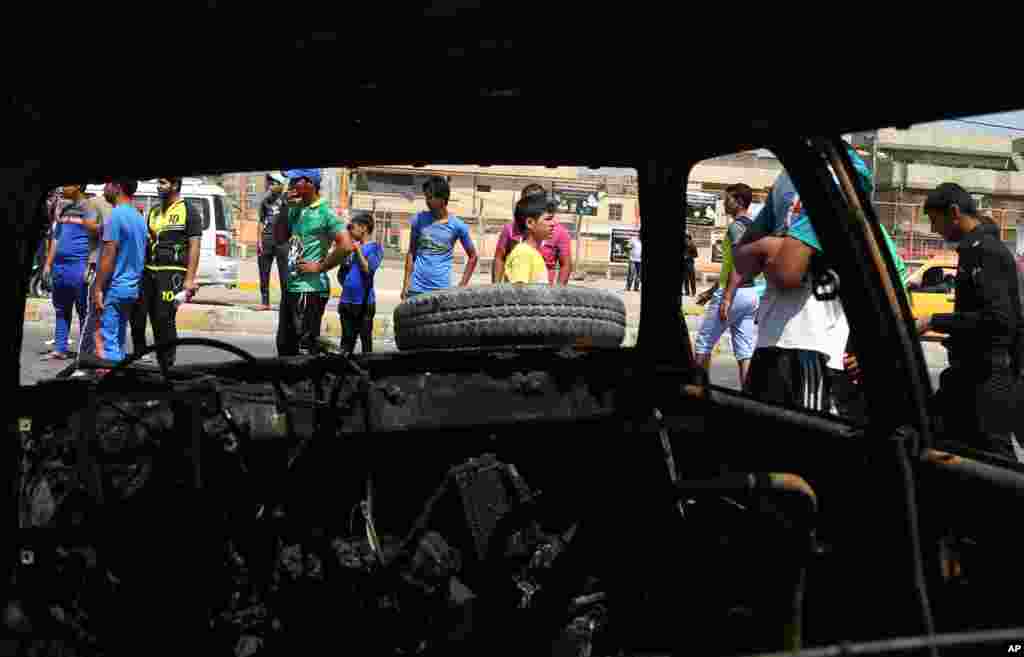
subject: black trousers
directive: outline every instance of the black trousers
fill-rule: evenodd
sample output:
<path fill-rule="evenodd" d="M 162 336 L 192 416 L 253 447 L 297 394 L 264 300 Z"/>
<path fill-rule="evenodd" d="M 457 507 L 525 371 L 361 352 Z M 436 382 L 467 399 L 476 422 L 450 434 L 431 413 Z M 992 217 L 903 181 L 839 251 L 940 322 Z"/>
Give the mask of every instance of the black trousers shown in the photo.
<path fill-rule="evenodd" d="M 845 371 L 828 368 L 829 389 L 832 405 L 832 410 L 841 417 L 863 424 L 868 421 L 866 398 L 863 391 L 859 385 L 855 383 Z"/>
<path fill-rule="evenodd" d="M 695 263 L 690 260 L 684 260 L 684 295 L 689 296 L 696 295 L 696 282 Z"/>
<path fill-rule="evenodd" d="M 277 336 L 278 356 L 292 356 L 317 353 L 319 348 L 317 344 L 321 331 L 321 324 L 329 297 L 318 293 L 301 293 L 288 291 L 282 295 L 279 316 Z"/>
<path fill-rule="evenodd" d="M 751 362 L 748 378 L 748 393 L 759 400 L 792 408 L 802 408 L 819 411 L 828 411 L 832 403 L 826 359 L 823 354 L 813 351 L 762 347 L 756 349 Z"/>
<path fill-rule="evenodd" d="M 178 336 L 176 322 L 177 307 L 174 303 L 174 296 L 181 292 L 184 284 L 185 272 L 180 270 L 154 271 L 146 269 L 143 274 L 140 301 L 133 307 L 130 323 L 134 354 L 146 348 L 146 324 L 147 318 L 152 326 L 155 344 L 177 340 Z M 157 353 L 158 362 L 168 367 L 173 366 L 176 359 L 176 347 Z"/>
<path fill-rule="evenodd" d="M 626 290 L 639 290 L 641 282 L 642 266 L 642 262 L 630 261 L 627 275 Z"/>
<path fill-rule="evenodd" d="M 1015 434 L 1020 422 L 1016 412 L 1020 387 L 1018 378 L 1012 370 L 1008 354 L 1001 357 L 974 357 L 964 359 L 962 366 L 953 365 L 942 372 L 938 389 L 933 400 L 933 414 L 941 423 L 940 432 L 946 439 L 962 443 L 974 449 L 991 452 L 1012 460 L 1017 461 L 1010 436 Z"/>
<path fill-rule="evenodd" d="M 272 267 L 276 261 L 280 288 L 282 296 L 287 289 L 288 265 L 288 245 L 273 246 L 264 244 L 262 252 L 258 257 L 261 295 L 263 305 L 270 305 L 270 275 Z"/>
<path fill-rule="evenodd" d="M 357 339 L 361 342 L 362 353 L 372 353 L 373 326 L 375 311 L 375 304 L 367 304 L 365 308 L 365 314 L 363 314 L 363 305 L 340 303 L 338 307 L 339 315 L 342 331 L 340 346 L 343 352 L 350 354 L 354 352 Z"/>

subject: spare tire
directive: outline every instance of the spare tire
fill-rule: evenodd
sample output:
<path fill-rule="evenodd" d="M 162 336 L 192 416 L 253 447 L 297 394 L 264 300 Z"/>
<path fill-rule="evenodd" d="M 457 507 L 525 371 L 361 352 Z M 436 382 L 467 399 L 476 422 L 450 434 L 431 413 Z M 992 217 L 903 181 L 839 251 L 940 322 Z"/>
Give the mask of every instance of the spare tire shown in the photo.
<path fill-rule="evenodd" d="M 494 285 L 452 288 L 418 295 L 401 303 L 394 311 L 394 327 L 397 346 L 399 350 L 530 344 L 547 344 L 551 345 L 582 344 L 604 347 L 620 347 L 625 336 L 626 312 L 622 297 L 605 291 L 573 286 L 498 284 Z"/>

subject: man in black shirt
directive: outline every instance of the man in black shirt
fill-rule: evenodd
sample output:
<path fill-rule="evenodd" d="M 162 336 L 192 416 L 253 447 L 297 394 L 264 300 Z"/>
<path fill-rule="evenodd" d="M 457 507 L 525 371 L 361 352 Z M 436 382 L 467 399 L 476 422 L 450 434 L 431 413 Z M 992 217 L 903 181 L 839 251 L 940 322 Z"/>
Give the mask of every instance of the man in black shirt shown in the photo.
<path fill-rule="evenodd" d="M 685 237 L 684 258 L 684 296 L 696 296 L 696 275 L 695 262 L 698 256 L 698 250 L 691 234 L 687 233 Z"/>
<path fill-rule="evenodd" d="M 934 232 L 942 234 L 948 241 L 959 241 L 954 313 L 921 316 L 916 322 L 919 334 L 930 330 L 950 336 L 943 342 L 948 349 L 950 366 L 942 373 L 935 403 L 944 433 L 951 439 L 1015 460 L 1014 439 L 1015 414 L 1021 342 L 1018 335 L 1023 325 L 1016 264 L 1010 252 L 979 216 L 974 199 L 959 185 L 945 182 L 930 194 L 924 205 Z"/>
<path fill-rule="evenodd" d="M 270 271 L 276 261 L 282 296 L 287 288 L 288 267 L 287 263 L 288 251 L 287 245 L 276 245 L 274 239 L 274 225 L 279 221 L 287 221 L 288 206 L 284 191 L 287 180 L 281 173 L 269 173 L 266 178 L 268 192 L 261 202 L 259 213 L 259 238 L 257 243 L 262 305 L 260 310 L 270 310 Z"/>

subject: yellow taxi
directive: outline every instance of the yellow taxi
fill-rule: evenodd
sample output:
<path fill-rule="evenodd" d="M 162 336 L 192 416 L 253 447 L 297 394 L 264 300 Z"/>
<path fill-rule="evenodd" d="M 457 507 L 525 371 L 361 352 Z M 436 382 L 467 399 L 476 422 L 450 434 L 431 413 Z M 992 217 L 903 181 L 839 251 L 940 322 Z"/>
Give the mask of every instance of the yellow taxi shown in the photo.
<path fill-rule="evenodd" d="M 911 298 L 911 308 L 915 318 L 925 315 L 953 312 L 955 295 L 955 285 L 958 260 L 957 252 L 948 252 L 934 256 L 921 265 L 907 280 L 907 288 Z M 930 332 L 921 337 L 926 340 L 936 340 L 943 336 Z"/>
<path fill-rule="evenodd" d="M 914 316 L 918 317 L 922 315 L 953 312 L 956 276 L 958 261 L 956 252 L 936 255 L 924 263 L 907 280 L 907 287 L 911 295 Z"/>

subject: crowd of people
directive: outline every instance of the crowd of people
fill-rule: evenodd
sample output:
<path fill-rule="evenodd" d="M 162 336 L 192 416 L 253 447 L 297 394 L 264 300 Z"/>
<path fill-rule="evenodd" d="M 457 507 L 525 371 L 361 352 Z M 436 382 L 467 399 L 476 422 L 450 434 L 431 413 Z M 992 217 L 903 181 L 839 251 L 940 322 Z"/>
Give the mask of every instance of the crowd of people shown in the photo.
<path fill-rule="evenodd" d="M 48 207 L 51 223 L 46 239 L 44 277 L 51 281 L 55 326 L 53 349 L 42 357 L 52 360 L 76 359 L 74 377 L 86 374 L 78 365 L 90 355 L 108 363 L 122 362 L 127 352 L 127 327 L 131 325 L 134 350 L 141 352 L 146 346 L 146 321 L 151 322 L 157 343 L 176 339 L 176 311 L 179 304 L 192 298 L 198 288 L 196 277 L 200 253 L 202 221 L 180 198 L 182 178 L 159 178 L 157 188 L 161 201 L 144 219 L 132 202 L 139 183 L 131 180 L 114 180 L 106 183 L 101 197 L 88 198 L 86 184 L 68 185 L 51 197 Z M 77 313 L 80 339 L 77 351 L 69 350 L 68 340 L 73 314 Z M 158 352 L 161 364 L 174 364 L 174 348 Z"/>
<path fill-rule="evenodd" d="M 269 309 L 269 285 L 271 268 L 277 263 L 282 291 L 277 343 L 279 355 L 293 355 L 315 351 L 331 290 L 327 272 L 339 266 L 338 281 L 342 291 L 337 310 L 342 328 L 341 350 L 352 354 L 358 342 L 363 353 L 373 351 L 373 322 L 377 308 L 374 277 L 384 258 L 383 246 L 372 240 L 375 225 L 372 212 L 354 211 L 346 227 L 319 198 L 320 172 L 312 169 L 287 172 L 288 190 L 285 196 L 284 179 L 268 175 L 269 191 L 260 206 L 260 256 L 262 309 Z M 504 226 L 498 241 L 492 273 L 492 282 L 566 285 L 573 270 L 568 231 L 556 220 L 557 202 L 541 185 L 527 185 L 515 207 L 513 221 Z M 449 212 L 450 186 L 444 177 L 431 177 L 422 188 L 427 209 L 413 217 L 400 297 L 404 300 L 451 287 L 455 245 L 460 244 L 467 260 L 458 287 L 468 286 L 480 260 L 466 221 Z"/>
<path fill-rule="evenodd" d="M 707 308 L 693 348 L 698 364 L 707 369 L 713 349 L 725 330 L 730 330 L 743 390 L 755 398 L 782 405 L 864 419 L 867 413 L 861 386 L 857 352 L 864 348 L 852 333 L 839 297 L 815 294 L 815 283 L 827 278 L 826 255 L 790 175 L 783 171 L 773 185 L 763 208 L 755 218 L 749 216 L 753 190 L 739 182 L 725 191 L 725 208 L 731 220 L 723 245 L 723 265 L 720 282 L 696 299 Z M 972 196 L 958 184 L 942 184 L 928 196 L 925 207 L 934 231 L 960 246 L 954 313 L 923 316 L 915 320 L 918 335 L 931 331 L 946 335 L 950 366 L 942 372 L 932 411 L 945 433 L 970 445 L 1018 461 L 1024 456 L 1016 437 L 1016 401 L 1020 394 L 1021 370 L 1024 363 L 1024 316 L 1021 311 L 1021 274 L 992 221 L 980 214 Z M 852 147 L 847 149 L 863 193 L 870 198 L 872 181 L 869 169 Z M 906 267 L 884 225 L 880 231 L 900 280 L 907 284 Z"/>
<path fill-rule="evenodd" d="M 196 294 L 203 220 L 181 196 L 182 179 L 170 177 L 156 181 L 160 201 L 144 219 L 133 203 L 137 182 L 121 180 L 107 182 L 101 196 L 89 197 L 84 184 L 65 186 L 49 197 L 50 230 L 41 249 L 44 279 L 52 281 L 52 300 L 56 317 L 53 347 L 43 358 L 57 360 L 94 357 L 109 363 L 121 362 L 131 350 L 146 361 L 147 320 L 158 345 L 177 340 L 177 308 Z M 363 352 L 371 352 L 376 304 L 375 275 L 384 258 L 384 248 L 373 239 L 375 224 L 372 212 L 355 211 L 346 225 L 320 197 L 321 173 L 318 169 L 296 169 L 267 175 L 267 193 L 260 203 L 258 251 L 262 310 L 270 310 L 270 276 L 276 264 L 281 292 L 276 343 L 279 356 L 315 353 L 331 291 L 329 272 L 336 268 L 341 291 L 338 310 L 342 330 L 341 349 L 352 354 L 358 343 Z M 540 185 L 525 187 L 510 223 L 501 231 L 491 279 L 496 282 L 566 285 L 573 269 L 569 233 L 556 219 L 557 200 Z M 427 209 L 413 219 L 401 299 L 450 287 L 455 243 L 461 243 L 467 262 L 459 286 L 468 286 L 479 260 L 467 223 L 447 210 L 451 190 L 445 177 L 432 177 L 422 186 Z M 176 348 L 158 348 L 156 359 L 164 368 L 175 365 Z M 81 339 L 77 351 L 68 348 L 72 317 L 77 312 Z M 128 326 L 133 349 L 127 347 Z"/>
<path fill-rule="evenodd" d="M 696 299 L 707 308 L 694 347 L 697 364 L 707 370 L 717 341 L 729 329 L 743 390 L 762 400 L 819 411 L 863 416 L 856 342 L 838 298 L 823 298 L 812 289 L 826 256 L 788 172 L 780 173 L 761 212 L 750 217 L 754 190 L 740 182 L 725 189 L 725 211 L 731 220 L 723 244 L 723 264 L 719 282 Z M 136 354 L 145 348 L 148 321 L 158 344 L 176 341 L 176 308 L 196 294 L 202 220 L 181 197 L 182 178 L 166 177 L 156 181 L 160 201 L 144 219 L 132 202 L 138 183 L 128 180 L 107 181 L 101 197 L 89 198 L 85 185 L 67 185 L 50 201 L 51 229 L 46 241 L 44 275 L 51 280 L 56 321 L 52 350 L 43 358 L 60 360 L 91 355 L 112 364 L 126 358 L 128 325 Z M 924 204 L 934 231 L 960 244 L 954 313 L 919 318 L 916 329 L 946 334 L 951 366 L 942 374 L 936 409 L 946 425 L 975 444 L 1017 458 L 1014 413 L 1024 349 L 1020 272 L 1012 256 L 968 192 L 956 184 L 941 184 Z M 346 353 L 372 351 L 376 296 L 373 279 L 385 256 L 381 245 L 373 241 L 374 219 L 370 212 L 356 211 L 346 225 L 320 198 L 320 170 L 297 169 L 268 175 L 268 193 L 261 204 L 259 255 L 263 309 L 269 309 L 269 277 L 276 263 L 282 291 L 276 342 L 281 357 L 315 352 L 331 288 L 328 273 L 339 267 L 341 347 Z M 501 232 L 492 269 L 493 283 L 566 285 L 573 267 L 568 231 L 556 220 L 557 200 L 540 185 L 524 187 L 512 220 Z M 467 260 L 458 286 L 468 286 L 479 260 L 467 223 L 447 210 L 451 191 L 445 177 L 432 177 L 422 186 L 427 209 L 413 218 L 401 292 L 403 300 L 451 286 L 455 243 L 462 245 Z M 642 272 L 642 242 L 638 236 L 631 241 L 626 290 L 639 289 Z M 847 149 L 860 184 L 867 195 L 873 183 L 868 168 L 852 148 Z M 906 268 L 884 226 L 881 233 L 901 280 L 906 281 Z M 69 350 L 70 321 L 77 313 L 80 338 L 77 353 Z M 174 347 L 156 352 L 161 367 L 175 364 Z M 686 274 L 687 292 L 697 292 Z"/>

